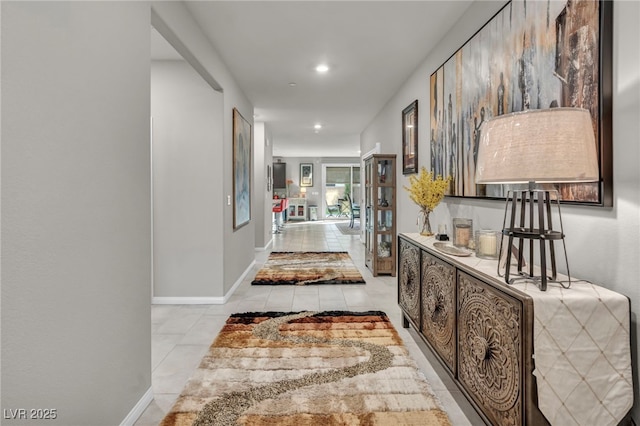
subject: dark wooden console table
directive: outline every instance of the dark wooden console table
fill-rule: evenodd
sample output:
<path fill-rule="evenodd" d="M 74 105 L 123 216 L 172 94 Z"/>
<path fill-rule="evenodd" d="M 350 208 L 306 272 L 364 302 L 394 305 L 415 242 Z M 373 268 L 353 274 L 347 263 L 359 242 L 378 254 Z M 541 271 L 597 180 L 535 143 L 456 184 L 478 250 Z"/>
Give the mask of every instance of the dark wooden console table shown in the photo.
<path fill-rule="evenodd" d="M 506 285 L 497 274 L 497 261 L 479 259 L 474 256 L 458 257 L 442 253 L 433 247 L 434 239 L 414 234 L 399 234 L 398 239 L 398 301 L 403 313 L 404 327 L 413 326 L 487 424 L 496 425 L 535 425 L 564 424 L 570 417 L 575 424 L 617 425 L 629 411 L 633 402 L 633 391 L 631 377 L 628 298 L 606 289 L 590 284 L 573 283 L 571 290 L 549 287 L 549 291 L 541 292 L 535 284 Z M 611 332 L 617 334 L 609 360 L 598 345 L 613 345 L 604 335 L 599 341 L 602 325 L 585 314 L 570 311 L 570 306 L 592 306 L 592 316 L 603 306 L 616 313 L 609 318 Z M 585 356 L 597 363 L 596 357 L 604 358 L 608 364 L 593 377 L 581 370 L 596 370 L 592 367 L 579 365 Z M 595 390 L 602 379 L 612 388 L 599 395 L 590 395 L 589 389 Z M 576 395 L 564 394 L 569 382 L 580 377 L 588 390 L 583 390 L 580 383 L 570 385 Z M 572 340 L 577 342 L 582 339 L 580 330 L 594 339 L 581 344 L 581 348 L 571 348 Z M 579 316 L 574 327 L 567 319 Z M 556 306 L 559 313 L 546 312 Z M 589 421 L 584 423 L 580 416 L 585 416 Z M 581 404 L 587 404 L 589 409 L 582 409 Z"/>

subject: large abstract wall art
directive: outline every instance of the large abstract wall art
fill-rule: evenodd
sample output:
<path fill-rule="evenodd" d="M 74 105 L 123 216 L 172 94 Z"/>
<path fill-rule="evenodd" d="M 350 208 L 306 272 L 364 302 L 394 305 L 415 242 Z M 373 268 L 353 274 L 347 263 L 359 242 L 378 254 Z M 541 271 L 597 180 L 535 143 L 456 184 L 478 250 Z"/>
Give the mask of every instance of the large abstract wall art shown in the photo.
<path fill-rule="evenodd" d="M 447 194 L 451 196 L 503 198 L 508 188 L 504 185 L 476 185 L 474 180 L 480 130 L 483 122 L 494 116 L 530 109 L 544 109 L 559 106 L 584 108 L 590 111 L 599 155 L 601 179 L 599 183 L 555 184 L 563 202 L 608 206 L 612 205 L 612 145 L 611 124 L 612 2 L 595 0 L 535 1 L 513 0 L 507 4 L 440 67 L 430 76 L 430 136 L 431 168 L 436 175 L 451 176 L 451 184 Z M 530 143 L 536 143 L 536 135 L 532 135 Z"/>

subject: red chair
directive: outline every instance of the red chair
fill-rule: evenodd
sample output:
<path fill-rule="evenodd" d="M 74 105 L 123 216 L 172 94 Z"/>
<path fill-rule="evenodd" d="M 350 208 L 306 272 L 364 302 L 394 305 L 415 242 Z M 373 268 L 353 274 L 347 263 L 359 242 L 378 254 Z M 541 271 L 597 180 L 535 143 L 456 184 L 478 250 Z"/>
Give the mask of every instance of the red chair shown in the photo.
<path fill-rule="evenodd" d="M 274 214 L 274 228 L 273 233 L 280 233 L 283 225 L 282 214 L 287 211 L 288 205 L 288 199 L 276 199 L 274 198 L 272 202 L 272 211 Z"/>

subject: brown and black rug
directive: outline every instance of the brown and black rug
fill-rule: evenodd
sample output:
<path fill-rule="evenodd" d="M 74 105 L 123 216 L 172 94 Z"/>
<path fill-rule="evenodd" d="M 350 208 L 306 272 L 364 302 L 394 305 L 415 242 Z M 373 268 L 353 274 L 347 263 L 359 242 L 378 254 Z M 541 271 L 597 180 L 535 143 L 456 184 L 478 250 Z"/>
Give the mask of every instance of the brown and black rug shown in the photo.
<path fill-rule="evenodd" d="M 359 312 L 321 312 L 281 313 L 275 312 L 235 314 L 230 317 L 172 408 L 160 426 L 176 426 L 180 425 L 213 426 L 249 425 L 254 426 L 279 425 L 286 426 L 383 425 L 451 426 L 448 416 L 435 397 L 429 385 L 417 367 L 385 313 L 379 311 Z"/>
<path fill-rule="evenodd" d="M 296 285 L 319 284 L 365 284 L 363 277 L 347 252 L 272 252 L 262 268 L 258 272 L 251 284 L 256 285 Z"/>

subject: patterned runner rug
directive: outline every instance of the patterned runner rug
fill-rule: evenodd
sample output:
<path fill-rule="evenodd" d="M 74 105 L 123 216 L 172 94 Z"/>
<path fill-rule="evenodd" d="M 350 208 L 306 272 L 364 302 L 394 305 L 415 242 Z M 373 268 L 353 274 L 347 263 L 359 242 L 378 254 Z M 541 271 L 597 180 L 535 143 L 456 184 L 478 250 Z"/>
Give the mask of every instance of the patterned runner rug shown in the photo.
<path fill-rule="evenodd" d="M 349 222 L 342 222 L 338 223 L 335 223 L 335 225 L 342 234 L 347 235 L 360 235 L 360 226 L 359 221 L 355 223 L 353 228 L 349 228 Z"/>
<path fill-rule="evenodd" d="M 262 268 L 258 272 L 251 284 L 256 285 L 295 285 L 318 284 L 365 284 L 364 280 L 358 269 L 347 252 L 272 252 Z"/>
<path fill-rule="evenodd" d="M 357 312 L 279 313 L 274 312 L 235 314 L 230 317 L 172 408 L 160 426 L 194 425 L 221 426 L 241 425 L 254 426 L 281 425 L 285 426 L 384 425 L 451 426 L 448 417 L 415 364 L 386 315 L 380 311 Z"/>

